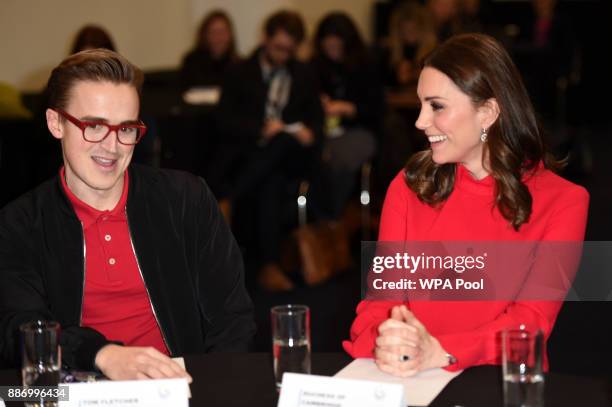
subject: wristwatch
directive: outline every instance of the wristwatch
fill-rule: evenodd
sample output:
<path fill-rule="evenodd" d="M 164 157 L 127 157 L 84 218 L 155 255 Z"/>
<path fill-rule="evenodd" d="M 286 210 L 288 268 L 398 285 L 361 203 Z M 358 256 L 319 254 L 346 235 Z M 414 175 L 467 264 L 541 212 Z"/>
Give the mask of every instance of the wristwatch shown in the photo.
<path fill-rule="evenodd" d="M 449 366 L 453 365 L 457 363 L 457 359 L 452 354 L 448 353 L 446 353 L 446 355 L 448 362 L 448 366 Z"/>

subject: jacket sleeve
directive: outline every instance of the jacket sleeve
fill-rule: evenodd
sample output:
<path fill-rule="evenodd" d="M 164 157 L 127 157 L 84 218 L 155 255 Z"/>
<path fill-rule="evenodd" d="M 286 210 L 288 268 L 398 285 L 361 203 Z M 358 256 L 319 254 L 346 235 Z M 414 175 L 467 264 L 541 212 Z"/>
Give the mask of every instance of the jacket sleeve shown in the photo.
<path fill-rule="evenodd" d="M 65 367 L 83 370 L 94 370 L 94 361 L 97 351 L 103 346 L 110 343 L 103 335 L 93 329 L 66 324 L 65 321 L 58 321 L 50 308 L 46 294 L 44 280 L 40 271 L 35 264 L 35 250 L 32 246 L 32 237 L 28 235 L 27 227 L 17 227 L 15 223 L 19 217 L 4 211 L 0 217 L 0 358 L 4 364 L 15 367 L 20 365 L 20 339 L 19 326 L 24 323 L 37 320 L 57 320 L 61 326 L 60 345 L 62 349 L 62 362 Z"/>
<path fill-rule="evenodd" d="M 243 259 L 237 243 L 223 217 L 211 192 L 202 179 L 201 195 L 199 200 L 198 239 L 198 272 L 197 281 L 199 300 L 205 324 L 205 348 L 206 352 L 223 351 L 248 351 L 255 331 L 252 302 L 245 288 Z"/>
<path fill-rule="evenodd" d="M 324 136 L 323 132 L 324 114 L 319 93 L 317 90 L 318 86 L 314 71 L 310 65 L 304 65 L 303 83 L 299 84 L 305 89 L 306 95 L 302 111 L 304 119 L 304 125 L 310 129 L 314 134 L 317 143 L 322 142 Z"/>
<path fill-rule="evenodd" d="M 253 100 L 248 88 L 250 86 L 254 88 L 256 84 L 243 77 L 248 75 L 248 60 L 230 68 L 223 82 L 221 95 L 216 113 L 216 120 L 219 131 L 225 141 L 243 141 L 247 140 L 256 141 L 261 137 L 261 131 L 263 124 L 263 118 L 256 117 L 248 111 L 252 106 Z M 245 100 L 250 97 L 251 99 Z"/>
<path fill-rule="evenodd" d="M 373 131 L 377 136 L 382 127 L 382 118 L 384 114 L 384 90 L 380 78 L 380 74 L 377 70 L 374 63 L 367 59 L 356 76 L 357 81 L 354 84 L 355 89 L 351 92 L 356 108 L 356 117 L 353 119 L 356 124 L 363 125 Z"/>

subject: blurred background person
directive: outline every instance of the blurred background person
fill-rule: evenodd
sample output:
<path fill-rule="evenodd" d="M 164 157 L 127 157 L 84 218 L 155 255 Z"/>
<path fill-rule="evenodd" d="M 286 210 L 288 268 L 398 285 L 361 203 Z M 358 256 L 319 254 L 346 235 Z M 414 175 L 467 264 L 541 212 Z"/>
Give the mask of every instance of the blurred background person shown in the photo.
<path fill-rule="evenodd" d="M 574 31 L 569 21 L 557 9 L 557 0 L 532 0 L 532 13 L 527 19 L 520 32 L 513 49 L 519 68 L 525 77 L 526 84 L 538 112 L 544 120 L 549 122 L 557 119 L 556 115 L 560 112 L 556 109 L 560 94 L 567 86 L 567 81 L 578 63 L 579 57 Z"/>
<path fill-rule="evenodd" d="M 314 51 L 311 63 L 317 74 L 322 104 L 325 114 L 325 138 L 323 146 L 323 176 L 316 179 L 320 182 L 329 182 L 322 197 L 328 198 L 326 215 L 333 219 L 339 219 L 354 188 L 357 175 L 362 165 L 373 157 L 376 147 L 376 135 L 379 131 L 384 102 L 382 89 L 375 65 L 368 54 L 363 40 L 356 26 L 349 16 L 342 12 L 333 12 L 324 17 L 318 25 L 314 38 Z"/>
<path fill-rule="evenodd" d="M 178 84 L 182 100 L 181 108 L 183 115 L 183 119 L 180 124 L 187 134 L 191 135 L 193 141 L 191 145 L 174 144 L 174 149 L 192 160 L 195 171 L 208 179 L 210 174 L 216 171 L 213 165 L 213 156 L 218 153 L 220 142 L 220 137 L 215 118 L 225 76 L 229 69 L 240 62 L 232 20 L 225 11 L 217 9 L 210 12 L 203 17 L 196 34 L 194 46 L 183 58 L 179 73 Z M 166 140 L 166 145 L 170 144 L 175 140 Z"/>
<path fill-rule="evenodd" d="M 459 12 L 459 5 L 458 0 L 427 0 L 426 6 L 432 17 L 436 32 L 437 39 L 441 42 L 460 32 L 459 22 L 458 18 Z"/>
<path fill-rule="evenodd" d="M 392 12 L 389 23 L 389 36 L 387 44 L 382 53 L 382 57 L 385 75 L 385 84 L 389 86 L 399 86 L 415 84 L 420 72 L 420 66 L 424 57 L 435 47 L 437 42 L 435 28 L 430 14 L 423 6 L 413 1 L 402 3 Z"/>
<path fill-rule="evenodd" d="M 115 45 L 109 33 L 103 28 L 97 25 L 86 25 L 79 30 L 76 36 L 71 50 L 71 54 L 90 49 L 103 48 L 113 51 L 116 51 Z"/>
<path fill-rule="evenodd" d="M 231 65 L 240 61 L 236 49 L 236 41 L 232 21 L 225 11 L 215 10 L 207 14 L 203 19 L 198 30 L 194 47 L 183 59 L 180 74 L 180 84 L 183 91 L 195 87 L 221 87 L 223 80 L 224 74 Z"/>
<path fill-rule="evenodd" d="M 459 31 L 463 33 L 476 32 L 484 32 L 485 30 L 482 17 L 481 4 L 481 0 L 460 0 L 459 3 L 458 17 Z"/>
<path fill-rule="evenodd" d="M 235 66 L 227 75 L 219 104 L 218 124 L 223 144 L 214 164 L 215 173 L 208 177 L 220 202 L 220 206 L 229 221 L 232 217 L 238 204 L 250 212 L 253 226 L 246 228 L 254 241 L 251 259 L 259 271 L 258 280 L 261 286 L 269 290 L 288 290 L 294 286 L 279 267 L 281 242 L 286 234 L 283 214 L 290 187 L 304 177 L 309 175 L 316 156 L 317 146 L 322 134 L 323 114 L 314 76 L 310 67 L 296 59 L 297 50 L 306 35 L 301 15 L 291 11 L 282 10 L 270 15 L 264 24 L 264 40 L 248 59 Z M 291 195 L 290 204 L 296 199 Z"/>

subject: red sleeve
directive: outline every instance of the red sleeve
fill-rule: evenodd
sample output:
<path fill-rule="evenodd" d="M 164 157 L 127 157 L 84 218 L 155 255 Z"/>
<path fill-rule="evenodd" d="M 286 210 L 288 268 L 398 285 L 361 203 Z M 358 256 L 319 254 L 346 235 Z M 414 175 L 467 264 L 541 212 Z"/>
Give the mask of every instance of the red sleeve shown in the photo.
<path fill-rule="evenodd" d="M 373 357 L 373 352 L 375 345 L 375 340 L 378 335 L 377 329 L 380 324 L 389 317 L 389 313 L 392 307 L 402 303 L 389 301 L 361 301 L 356 309 L 357 316 L 351 327 L 350 340 L 342 342 L 344 348 L 353 358 L 368 357 Z M 379 235 L 379 241 L 405 241 L 405 222 L 407 198 L 407 188 L 402 170 L 392 181 L 388 189 L 382 211 Z"/>
<path fill-rule="evenodd" d="M 350 340 L 343 342 L 343 346 L 346 352 L 350 354 L 353 358 L 372 358 L 375 345 L 375 340 L 378 335 L 377 329 L 382 322 L 389 318 L 390 308 L 401 303 L 397 302 L 374 301 L 361 301 L 357 307 L 357 316 L 351 327 L 350 336 Z"/>
<path fill-rule="evenodd" d="M 405 176 L 402 170 L 393 180 L 388 188 L 383 207 L 381 217 L 378 241 L 402 241 L 406 240 L 406 223 L 407 209 L 409 197 L 409 190 L 404 178 Z"/>
<path fill-rule="evenodd" d="M 457 358 L 457 363 L 446 368 L 452 371 L 483 364 L 501 364 L 501 345 L 499 333 L 505 329 L 524 325 L 528 328 L 542 329 L 547 340 L 549 337 L 562 304 L 560 301 L 518 301 L 509 305 L 503 313 L 496 319 L 474 331 L 441 335 L 437 337 L 442 347 Z M 570 196 L 564 198 L 552 217 L 547 227 L 546 234 L 542 240 L 549 241 L 583 241 L 587 217 L 589 197 L 585 189 L 580 186 L 572 190 Z M 550 273 L 548 267 L 538 267 L 537 260 L 525 285 L 529 286 L 529 280 L 541 278 L 538 273 Z"/>

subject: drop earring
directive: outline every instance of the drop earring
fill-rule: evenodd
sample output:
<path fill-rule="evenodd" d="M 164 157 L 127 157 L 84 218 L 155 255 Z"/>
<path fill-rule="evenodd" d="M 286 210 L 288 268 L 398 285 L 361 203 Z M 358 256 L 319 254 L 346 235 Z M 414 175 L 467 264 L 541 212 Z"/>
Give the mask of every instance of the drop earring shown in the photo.
<path fill-rule="evenodd" d="M 482 128 L 480 136 L 480 138 L 483 143 L 486 142 L 488 135 L 487 130 L 484 128 Z"/>

